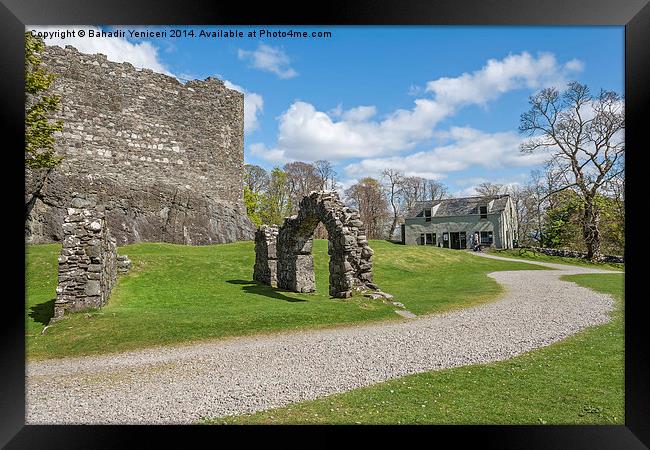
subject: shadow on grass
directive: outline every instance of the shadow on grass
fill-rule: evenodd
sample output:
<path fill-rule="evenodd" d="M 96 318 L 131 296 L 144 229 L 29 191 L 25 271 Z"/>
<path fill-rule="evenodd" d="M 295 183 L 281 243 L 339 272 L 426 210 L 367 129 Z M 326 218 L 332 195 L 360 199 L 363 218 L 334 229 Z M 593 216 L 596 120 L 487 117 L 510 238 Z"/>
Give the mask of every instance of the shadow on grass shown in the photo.
<path fill-rule="evenodd" d="M 283 294 L 276 288 L 262 284 L 260 284 L 254 281 L 244 280 L 227 280 L 228 283 L 233 284 L 243 285 L 243 289 L 245 292 L 255 294 L 272 298 L 282 300 L 289 302 L 304 302 L 307 300 L 289 297 Z"/>
<path fill-rule="evenodd" d="M 28 315 L 36 322 L 40 323 L 47 326 L 54 314 L 54 309 L 55 299 L 48 300 L 49 301 L 32 306 Z"/>

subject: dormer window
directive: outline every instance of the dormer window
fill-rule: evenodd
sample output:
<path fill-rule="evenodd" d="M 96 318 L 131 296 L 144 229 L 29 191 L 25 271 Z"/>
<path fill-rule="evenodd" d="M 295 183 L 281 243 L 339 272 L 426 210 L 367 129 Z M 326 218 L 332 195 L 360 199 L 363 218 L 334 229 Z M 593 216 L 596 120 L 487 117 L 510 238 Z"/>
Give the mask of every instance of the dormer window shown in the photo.
<path fill-rule="evenodd" d="M 480 218 L 483 219 L 487 219 L 487 206 L 480 206 L 479 208 L 480 214 Z"/>
<path fill-rule="evenodd" d="M 424 215 L 426 223 L 427 222 L 431 222 L 431 210 L 432 209 L 428 208 L 424 210 Z"/>

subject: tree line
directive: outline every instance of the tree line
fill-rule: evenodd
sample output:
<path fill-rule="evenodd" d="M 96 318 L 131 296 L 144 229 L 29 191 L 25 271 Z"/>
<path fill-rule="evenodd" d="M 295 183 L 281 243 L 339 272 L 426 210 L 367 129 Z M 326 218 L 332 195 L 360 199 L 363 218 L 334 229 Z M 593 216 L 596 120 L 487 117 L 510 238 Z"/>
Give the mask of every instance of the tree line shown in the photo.
<path fill-rule="evenodd" d="M 563 91 L 548 87 L 529 97 L 529 109 L 520 116 L 519 132 L 524 136 L 520 150 L 524 153 L 544 153 L 546 162 L 543 169 L 531 172 L 529 179 L 521 185 L 508 186 L 486 182 L 476 187 L 477 195 L 510 194 L 515 204 L 519 223 L 518 238 L 520 245 L 533 245 L 584 251 L 595 261 L 603 253 L 623 254 L 625 239 L 625 212 L 624 141 L 625 119 L 623 99 L 615 92 L 605 90 L 593 95 L 587 86 L 576 82 L 570 82 Z M 343 191 L 346 204 L 358 209 L 370 239 L 398 239 L 399 226 L 418 201 L 440 200 L 449 196 L 448 188 L 438 180 L 409 176 L 400 170 L 386 169 L 379 178 L 365 177 Z M 300 200 L 312 191 L 339 188 L 337 174 L 329 160 L 311 162 L 295 161 L 268 171 L 257 165 L 245 165 L 244 198 L 248 214 L 254 224 L 281 224 L 286 217 L 296 213 Z M 60 106 L 60 98 L 49 91 L 55 76 L 44 71 L 39 54 L 44 48 L 43 41 L 25 32 L 25 166 L 41 177 L 41 186 L 51 171 L 60 163 L 62 158 L 55 154 L 55 133 L 62 130 L 64 122 L 50 118 Z M 36 197 L 35 193 L 26 200 L 26 219 Z M 316 237 L 326 237 L 325 229 L 321 225 L 316 232 Z"/>
<path fill-rule="evenodd" d="M 480 183 L 475 189 L 478 196 L 510 195 L 515 205 L 518 221 L 518 245 L 523 246 L 537 246 L 585 251 L 590 259 L 597 260 L 603 253 L 623 254 L 625 241 L 624 110 L 622 98 L 613 91 L 603 91 L 593 96 L 586 85 L 571 81 L 563 92 L 549 87 L 529 97 L 529 110 L 521 114 L 519 130 L 524 137 L 520 149 L 522 153 L 545 152 L 546 161 L 542 169 L 532 171 L 525 183 L 508 186 L 489 182 Z M 343 191 L 345 203 L 359 210 L 370 239 L 399 239 L 399 227 L 418 201 L 435 201 L 449 197 L 448 187 L 438 180 L 409 176 L 400 170 L 386 169 L 379 178 L 364 177 Z M 336 189 L 340 186 L 330 161 L 320 160 L 314 163 L 295 161 L 269 171 L 255 165 L 246 165 L 244 195 L 249 216 L 254 223 L 281 224 L 285 217 L 296 213 L 300 200 L 314 190 Z M 326 237 L 325 230 L 319 227 L 315 237 Z"/>
<path fill-rule="evenodd" d="M 301 199 L 312 191 L 325 190 L 339 190 L 340 184 L 332 164 L 326 160 L 320 160 L 313 163 L 295 161 L 268 171 L 259 166 L 250 164 L 245 165 L 244 189 L 244 199 L 249 217 L 255 225 L 265 224 L 282 224 L 284 218 L 297 213 Z M 366 228 L 367 236 L 371 239 L 383 239 L 394 238 L 397 227 L 417 201 L 444 199 L 448 193 L 448 187 L 436 180 L 412 176 L 405 176 L 403 172 L 391 169 L 383 172 L 381 178 L 365 177 L 342 191 L 344 203 L 358 210 Z M 324 230 L 318 228 L 316 237 L 326 237 Z"/>

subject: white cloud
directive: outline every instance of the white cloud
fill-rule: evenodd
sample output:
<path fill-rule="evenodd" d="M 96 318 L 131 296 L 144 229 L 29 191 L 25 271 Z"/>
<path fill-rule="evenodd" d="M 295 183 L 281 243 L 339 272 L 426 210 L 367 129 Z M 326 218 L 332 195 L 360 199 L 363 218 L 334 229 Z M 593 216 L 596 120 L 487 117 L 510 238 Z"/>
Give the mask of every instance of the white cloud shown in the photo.
<path fill-rule="evenodd" d="M 438 109 L 434 101 L 419 98 L 413 110 L 397 110 L 380 122 L 369 120 L 376 112 L 374 106 L 362 106 L 340 113 L 341 120 L 335 121 L 329 114 L 319 111 L 311 104 L 299 101 L 293 103 L 287 111 L 280 116 L 279 130 L 277 147 L 285 152 L 285 156 L 300 160 L 311 160 L 318 159 L 325 153 L 330 160 L 338 160 L 354 157 L 374 157 L 412 148 L 418 140 L 430 137 L 432 133 L 432 126 L 445 116 L 445 112 Z"/>
<path fill-rule="evenodd" d="M 577 59 L 572 59 L 565 64 L 565 68 L 569 71 L 574 71 L 579 72 L 584 70 L 584 62 L 581 61 Z"/>
<path fill-rule="evenodd" d="M 259 94 L 247 91 L 246 89 L 225 79 L 224 83 L 226 87 L 236 90 L 244 94 L 244 127 L 245 133 L 249 133 L 259 128 L 259 120 L 258 115 L 262 113 L 263 109 L 263 97 Z"/>
<path fill-rule="evenodd" d="M 359 106 L 341 113 L 342 119 L 346 121 L 353 122 L 361 122 L 365 121 L 369 119 L 376 114 L 376 107 L 372 106 Z"/>
<path fill-rule="evenodd" d="M 420 86 L 411 84 L 409 88 L 407 94 L 410 96 L 419 96 L 423 94 L 424 92 L 424 88 Z"/>
<path fill-rule="evenodd" d="M 484 177 L 472 176 L 474 177 L 467 177 L 459 179 L 454 180 L 456 185 L 461 186 L 474 186 L 484 182 L 488 182 L 491 181 Z"/>
<path fill-rule="evenodd" d="M 451 192 L 450 197 L 455 198 L 460 198 L 476 196 L 477 192 L 474 185 L 469 187 L 465 188 Z"/>
<path fill-rule="evenodd" d="M 282 49 L 270 46 L 260 43 L 257 49 L 253 51 L 238 49 L 238 55 L 239 59 L 250 61 L 252 67 L 273 73 L 282 79 L 291 78 L 299 75 L 290 65 L 291 60 Z"/>
<path fill-rule="evenodd" d="M 174 76 L 165 65 L 158 59 L 158 49 L 150 41 L 144 41 L 137 43 L 131 43 L 124 38 L 114 37 L 93 37 L 78 37 L 75 32 L 75 37 L 67 37 L 62 39 L 58 37 L 49 37 L 44 39 L 45 44 L 63 47 L 70 44 L 82 53 L 93 54 L 100 53 L 106 55 L 108 60 L 119 63 L 128 62 L 139 68 L 147 68 L 159 73 Z M 98 26 L 82 26 L 73 27 L 61 26 L 44 26 L 26 27 L 27 30 L 34 30 L 38 32 L 51 32 L 69 30 L 93 30 L 97 32 L 102 31 Z"/>
<path fill-rule="evenodd" d="M 544 162 L 549 156 L 544 152 L 540 152 L 533 154 L 525 154 L 520 151 L 521 138 L 513 132 L 491 133 L 485 133 L 469 127 L 453 127 L 446 133 L 452 142 L 446 145 L 440 146 L 428 151 L 422 151 L 406 156 L 396 156 L 385 158 L 369 158 L 346 166 L 344 170 L 348 177 L 379 176 L 384 169 L 391 168 L 403 171 L 408 176 L 418 176 L 434 179 L 440 179 L 450 172 L 456 172 L 474 168 L 488 172 L 504 168 L 536 166 Z"/>
<path fill-rule="evenodd" d="M 458 186 L 466 186 L 460 189 L 451 192 L 451 196 L 459 198 L 462 197 L 474 196 L 478 194 L 476 189 L 480 183 L 489 182 L 495 184 L 500 184 L 504 186 L 504 188 L 509 189 L 520 186 L 525 182 L 529 175 L 528 173 L 522 173 L 509 178 L 500 178 L 502 177 L 495 178 L 491 177 L 487 178 L 479 177 L 472 177 L 454 180 L 454 184 Z"/>
<path fill-rule="evenodd" d="M 285 157 L 284 151 L 276 148 L 270 149 L 266 147 L 264 143 L 251 143 L 249 149 L 251 154 L 260 158 L 274 165 L 283 165 L 289 162 L 293 161 L 293 159 Z"/>
<path fill-rule="evenodd" d="M 343 108 L 341 103 L 338 103 L 336 107 L 331 109 L 327 111 L 327 114 L 331 117 L 340 118 L 343 113 Z"/>
<path fill-rule="evenodd" d="M 566 77 L 569 73 L 582 70 L 582 63 L 574 58 L 563 66 L 559 65 L 554 55 L 550 53 L 540 53 L 536 59 L 527 52 L 515 55 L 510 55 L 501 60 L 490 59 L 483 68 L 470 74 L 466 73 L 454 78 L 445 77 L 427 82 L 426 91 L 434 94 L 437 101 L 448 105 L 454 108 L 469 104 L 484 104 L 511 90 L 523 88 L 536 89 L 552 86 L 560 86 L 566 83 Z"/>
<path fill-rule="evenodd" d="M 542 53 L 536 58 L 525 52 L 517 55 L 510 55 L 502 60 L 490 59 L 484 67 L 470 74 L 466 73 L 454 78 L 443 77 L 426 83 L 426 92 L 433 94 L 433 98 L 415 98 L 413 108 L 395 110 L 380 120 L 373 120 L 377 113 L 375 106 L 360 106 L 343 111 L 340 105 L 327 112 L 319 111 L 312 104 L 302 101 L 296 101 L 280 116 L 277 149 L 283 152 L 283 157 L 310 161 L 326 153 L 329 160 L 340 160 L 350 158 L 374 158 L 393 155 L 413 149 L 417 144 L 434 136 L 435 128 L 440 121 L 455 114 L 459 108 L 471 104 L 485 104 L 512 90 L 525 88 L 534 89 L 565 83 L 567 75 L 582 68 L 580 61 L 572 60 L 561 66 L 551 53 Z"/>

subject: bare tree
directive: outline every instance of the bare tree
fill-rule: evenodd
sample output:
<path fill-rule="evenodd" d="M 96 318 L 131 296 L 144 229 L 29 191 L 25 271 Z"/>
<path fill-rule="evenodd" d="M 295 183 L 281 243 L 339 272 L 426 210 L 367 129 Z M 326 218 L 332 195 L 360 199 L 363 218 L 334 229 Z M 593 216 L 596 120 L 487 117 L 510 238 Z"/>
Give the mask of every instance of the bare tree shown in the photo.
<path fill-rule="evenodd" d="M 345 194 L 352 206 L 358 209 L 361 218 L 366 228 L 367 237 L 371 239 L 383 238 L 384 222 L 387 217 L 387 213 L 388 205 L 378 180 L 370 177 L 366 177 L 346 190 Z"/>
<path fill-rule="evenodd" d="M 493 183 L 489 182 L 483 182 L 478 185 L 475 189 L 477 193 L 481 196 L 486 197 L 491 197 L 502 194 L 506 193 L 506 187 L 502 184 Z"/>
<path fill-rule="evenodd" d="M 545 242 L 543 233 L 544 219 L 544 206 L 547 195 L 549 183 L 548 171 L 546 179 L 547 184 L 545 185 L 544 175 L 540 170 L 531 171 L 531 178 L 527 188 L 530 198 L 532 214 L 535 220 L 536 228 L 534 236 L 540 246 L 544 246 Z"/>
<path fill-rule="evenodd" d="M 314 165 L 317 173 L 321 181 L 322 185 L 321 189 L 329 189 L 331 190 L 336 189 L 336 176 L 337 174 L 332 165 L 329 161 L 325 160 L 319 160 L 314 163 Z"/>
<path fill-rule="evenodd" d="M 562 185 L 554 192 L 571 188 L 579 194 L 584 204 L 582 223 L 583 238 L 587 249 L 588 257 L 592 260 L 597 260 L 600 256 L 599 208 L 596 202 L 596 197 L 600 189 L 623 171 L 620 162 L 623 158 L 625 147 L 623 134 L 625 126 L 623 101 L 616 92 L 602 90 L 597 97 L 591 95 L 587 86 L 576 82 L 571 82 L 563 93 L 554 88 L 547 88 L 529 98 L 530 109 L 521 115 L 519 130 L 530 137 L 521 144 L 522 152 L 548 151 L 550 155 L 549 166 L 562 181 Z M 545 195 L 553 195 L 553 191 Z"/>
<path fill-rule="evenodd" d="M 508 192 L 510 194 L 514 207 L 518 226 L 517 233 L 518 241 L 521 242 L 521 236 L 529 233 L 528 226 L 528 218 L 527 214 L 528 210 L 526 201 L 528 196 L 525 186 L 513 185 L 509 187 Z"/>
<path fill-rule="evenodd" d="M 269 182 L 270 178 L 269 175 L 265 169 L 261 167 L 256 165 L 247 164 L 244 166 L 245 170 L 245 175 L 244 180 L 245 184 L 250 190 L 252 192 L 257 194 L 268 189 Z"/>
<path fill-rule="evenodd" d="M 436 180 L 429 179 L 425 181 L 426 191 L 426 196 L 428 200 L 436 201 L 441 200 L 446 197 L 448 193 L 448 189 L 446 185 Z"/>
<path fill-rule="evenodd" d="M 541 171 L 532 171 L 526 184 L 522 185 L 512 185 L 507 188 L 507 192 L 511 197 L 515 210 L 518 228 L 517 231 L 518 246 L 537 245 L 541 245 L 543 237 L 543 231 L 545 204 L 545 192 L 542 175 Z"/>
<path fill-rule="evenodd" d="M 407 211 L 411 210 L 417 201 L 421 201 L 425 199 L 425 193 L 424 189 L 426 180 L 424 178 L 411 176 L 403 178 L 401 182 L 402 186 L 401 193 L 402 193 L 403 211 Z"/>
<path fill-rule="evenodd" d="M 282 168 L 287 175 L 287 181 L 291 202 L 295 212 L 297 211 L 300 201 L 312 191 L 316 191 L 321 189 L 321 180 L 317 173 L 315 165 L 299 161 L 295 161 L 287 164 Z"/>
<path fill-rule="evenodd" d="M 404 175 L 401 171 L 394 169 L 387 169 L 382 172 L 382 177 L 386 185 L 386 193 L 393 212 L 393 218 L 389 229 L 388 238 L 391 239 L 397 226 L 400 214 L 400 197 L 402 190 Z"/>

